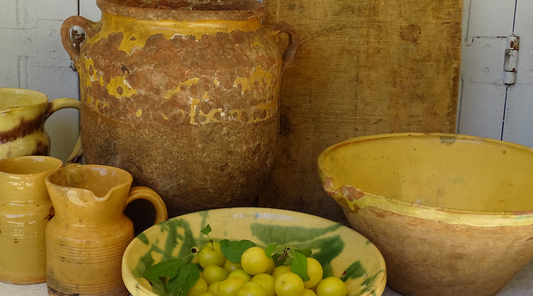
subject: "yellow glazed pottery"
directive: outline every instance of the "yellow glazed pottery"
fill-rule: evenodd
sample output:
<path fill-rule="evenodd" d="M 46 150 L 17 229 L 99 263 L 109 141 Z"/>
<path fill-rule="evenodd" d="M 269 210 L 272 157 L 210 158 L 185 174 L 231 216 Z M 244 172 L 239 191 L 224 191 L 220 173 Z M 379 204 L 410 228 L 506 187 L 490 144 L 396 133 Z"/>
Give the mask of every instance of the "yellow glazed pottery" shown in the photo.
<path fill-rule="evenodd" d="M 0 88 L 0 159 L 4 159 L 12 157 L 30 155 L 49 155 L 50 149 L 50 140 L 48 135 L 44 128 L 45 121 L 54 113 L 60 109 L 69 108 L 81 109 L 81 105 L 80 101 L 70 98 L 63 98 L 50 101 L 46 95 L 37 91 L 14 88 Z M 81 142 L 79 138 L 78 141 L 72 153 L 68 159 L 68 162 L 77 162 L 81 157 Z"/>
<path fill-rule="evenodd" d="M 45 177 L 53 171 L 60 168 L 62 164 L 61 160 L 43 156 L 24 156 L 0 160 L 0 281 L 15 284 L 32 284 L 46 282 L 45 230 L 48 222 L 55 213 L 45 185 Z"/>
<path fill-rule="evenodd" d="M 184 256 L 190 253 L 193 247 L 201 248 L 207 237 L 200 232 L 208 223 L 213 230 L 208 236 L 215 240 L 227 239 L 231 241 L 245 239 L 251 240 L 263 248 L 272 243 L 280 245 L 290 245 L 298 249 L 312 249 L 312 256 L 320 262 L 324 268 L 324 278 L 330 276 L 345 277 L 349 296 L 359 296 L 382 295 L 386 284 L 386 270 L 382 256 L 375 246 L 364 237 L 351 229 L 340 224 L 319 217 L 301 213 L 283 210 L 260 208 L 227 208 L 193 213 L 176 217 L 152 227 L 142 233 L 133 240 L 124 253 L 122 268 L 123 278 L 128 289 L 133 296 L 157 295 L 152 292 L 151 285 L 141 276 L 148 267 L 161 261 Z"/>
<path fill-rule="evenodd" d="M 167 219 L 166 207 L 160 197 L 151 189 L 144 187 L 135 187 L 130 189 L 133 177 L 128 172 L 112 167 L 104 166 L 72 164 L 49 175 L 45 181 L 54 206 L 56 215 L 50 220 L 46 229 L 46 242 L 47 286 L 50 295 L 107 295 L 127 295 L 127 291 L 122 282 L 121 271 L 121 263 L 123 252 L 134 236 L 133 224 L 123 213 L 127 204 L 137 199 L 145 199 L 152 203 L 156 211 L 156 224 Z"/>
<path fill-rule="evenodd" d="M 533 255 L 533 151 L 527 147 L 501 141 L 454 134 L 390 134 L 355 138 L 327 148 L 318 159 L 319 174 L 325 191 L 341 205 L 352 227 L 375 243 L 385 258 L 389 272 L 389 287 L 404 295 L 431 296 L 472 296 L 496 295 Z"/>

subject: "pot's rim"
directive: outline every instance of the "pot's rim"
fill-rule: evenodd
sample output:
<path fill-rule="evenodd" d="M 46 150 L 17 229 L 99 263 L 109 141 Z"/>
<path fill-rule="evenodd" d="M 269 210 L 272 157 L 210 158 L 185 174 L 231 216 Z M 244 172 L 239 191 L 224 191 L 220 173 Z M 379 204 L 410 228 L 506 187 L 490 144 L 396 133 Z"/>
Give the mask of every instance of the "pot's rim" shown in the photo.
<path fill-rule="evenodd" d="M 503 226 L 533 225 L 533 210 L 517 211 L 480 211 L 422 205 L 376 194 L 345 184 L 334 186 L 333 178 L 324 165 L 325 159 L 329 153 L 341 147 L 361 142 L 392 138 L 415 138 L 419 137 L 455 140 L 465 140 L 496 143 L 531 153 L 533 153 L 533 148 L 514 143 L 475 136 L 446 133 L 392 133 L 352 138 L 329 147 L 324 150 L 318 157 L 318 173 L 322 183 L 324 191 L 343 207 L 344 211 L 357 212 L 366 207 L 376 208 L 381 210 L 393 212 L 397 214 L 433 220 L 446 223 L 486 227 Z"/>
<path fill-rule="evenodd" d="M 3 115 L 7 114 L 16 110 L 20 110 L 20 112 L 24 112 L 29 109 L 38 108 L 49 103 L 49 97 L 45 94 L 41 92 L 29 89 L 17 88 L 0 88 L 0 97 L 2 94 L 24 96 L 31 97 L 34 102 L 26 104 L 18 105 L 14 105 L 4 108 L 0 107 L 0 114 Z"/>
<path fill-rule="evenodd" d="M 56 188 L 62 191 L 69 191 L 73 189 L 82 192 L 95 199 L 94 201 L 99 202 L 108 201 L 115 192 L 125 188 L 130 188 L 133 181 L 133 176 L 127 171 L 120 168 L 105 165 L 87 164 L 81 164 L 73 163 L 58 169 L 46 176 L 45 181 L 48 188 Z M 78 185 L 75 178 L 87 178 L 89 172 L 93 172 L 104 178 L 110 178 L 117 184 L 107 186 L 105 193 L 100 195 L 93 189 L 96 188 L 96 181 L 91 188 L 87 188 Z"/>
<path fill-rule="evenodd" d="M 38 176 L 46 176 L 52 172 L 62 167 L 63 163 L 60 159 L 53 157 L 41 155 L 27 155 L 23 156 L 20 156 L 2 159 L 0 161 L 0 174 L 9 178 L 16 175 L 18 179 L 30 179 L 35 178 Z"/>
<path fill-rule="evenodd" d="M 264 13 L 266 8 L 263 3 L 255 0 L 178 0 L 97 0 L 97 5 L 103 12 L 107 12 L 116 15 L 120 15 L 128 17 L 133 17 L 140 20 L 148 19 L 153 20 L 170 20 L 187 21 L 210 20 L 226 20 L 241 21 L 256 18 L 260 18 Z"/>

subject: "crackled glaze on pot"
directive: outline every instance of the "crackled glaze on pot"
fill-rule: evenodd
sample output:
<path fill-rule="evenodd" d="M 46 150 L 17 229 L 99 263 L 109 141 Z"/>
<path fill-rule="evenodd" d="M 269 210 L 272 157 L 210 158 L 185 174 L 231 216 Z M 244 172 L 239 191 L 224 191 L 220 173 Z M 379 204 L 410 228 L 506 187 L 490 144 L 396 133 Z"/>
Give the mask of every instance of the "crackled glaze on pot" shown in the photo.
<path fill-rule="evenodd" d="M 403 295 L 431 296 L 435 295 L 464 296 L 474 295 L 495 296 L 533 256 L 533 181 L 533 150 L 527 147 L 506 142 L 470 136 L 450 134 L 390 134 L 354 138 L 329 147 L 318 158 L 319 173 L 325 192 L 339 203 L 352 227 L 370 239 L 380 250 L 386 260 L 389 272 L 389 286 Z"/>
<path fill-rule="evenodd" d="M 46 257 L 45 230 L 48 223 L 55 213 L 45 185 L 45 177 L 62 166 L 61 160 L 43 156 L 22 156 L 0 160 L 0 281 L 15 284 L 31 284 L 42 283 L 46 281 Z"/>
<path fill-rule="evenodd" d="M 154 191 L 145 187 L 130 188 L 132 181 L 132 176 L 124 170 L 107 166 L 69 165 L 50 174 L 45 181 L 57 214 L 49 222 L 46 229 L 46 258 L 47 286 L 49 294 L 57 296 L 72 295 L 128 295 L 121 278 L 120 266 L 124 250 L 134 237 L 133 224 L 123 213 L 127 204 L 137 199 L 146 199 L 154 205 L 157 213 L 155 224 L 167 219 L 167 215 L 164 203 Z"/>
<path fill-rule="evenodd" d="M 211 208 L 250 205 L 271 168 L 277 140 L 279 95 L 281 74 L 295 54 L 297 38 L 291 27 L 283 23 L 273 32 L 268 32 L 261 27 L 262 4 L 255 1 L 180 1 L 180 5 L 188 4 L 192 10 L 178 9 L 176 1 L 152 1 L 150 5 L 140 1 L 123 2 L 99 0 L 98 4 L 102 11 L 102 19 L 97 24 L 77 16 L 67 20 L 63 26 L 63 40 L 65 47 L 75 61 L 80 77 L 82 104 L 81 130 L 83 146 L 87 162 L 115 166 L 129 171 L 134 177 L 134 184 L 149 186 L 158 192 L 167 204 L 170 216 Z M 87 40 L 78 52 L 68 40 L 68 30 L 74 25 L 81 25 L 86 30 Z M 271 35 L 280 31 L 287 33 L 291 36 L 286 58 L 282 59 L 281 50 L 271 41 Z"/>
<path fill-rule="evenodd" d="M 340 224 L 316 216 L 290 211 L 261 208 L 228 208 L 199 212 L 177 217 L 152 227 L 136 237 L 128 247 L 125 253 L 122 267 L 124 280 L 129 291 L 135 296 L 143 296 L 154 295 L 148 282 L 142 278 L 142 273 L 149 267 L 161 261 L 189 255 L 192 247 L 201 247 L 208 238 L 200 232 L 208 223 L 213 230 L 208 237 L 218 240 L 226 239 L 231 240 L 250 239 L 263 248 L 272 243 L 283 245 L 291 245 L 296 248 L 313 250 L 312 256 L 320 262 L 324 268 L 324 277 L 345 275 L 349 296 L 360 296 L 381 295 L 385 289 L 386 277 L 385 264 L 381 255 L 374 245 L 364 237 L 352 230 Z"/>
<path fill-rule="evenodd" d="M 44 127 L 45 122 L 52 114 L 61 109 L 68 108 L 74 108 L 80 110 L 81 105 L 79 101 L 71 98 L 64 98 L 56 99 L 50 102 L 48 98 L 45 94 L 32 90 L 13 88 L 0 88 L 0 159 L 5 159 L 18 156 L 37 155 L 48 156 L 50 152 L 50 138 Z M 81 143 L 80 139 L 68 159 L 68 162 L 77 162 L 81 157 Z"/>

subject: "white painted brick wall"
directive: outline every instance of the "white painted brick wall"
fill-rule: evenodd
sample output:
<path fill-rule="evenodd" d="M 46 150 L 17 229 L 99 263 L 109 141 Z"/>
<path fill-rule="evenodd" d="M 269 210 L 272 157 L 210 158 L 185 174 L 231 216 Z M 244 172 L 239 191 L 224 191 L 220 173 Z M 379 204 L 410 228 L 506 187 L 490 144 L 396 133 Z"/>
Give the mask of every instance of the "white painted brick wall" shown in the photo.
<path fill-rule="evenodd" d="M 1 0 L 0 19 L 0 87 L 15 87 L 31 89 L 47 94 L 51 100 L 63 97 L 69 97 L 78 99 L 78 81 L 76 73 L 70 68 L 70 59 L 61 45 L 60 28 L 63 20 L 72 15 L 76 15 L 78 11 L 78 1 L 68 0 Z M 45 127 L 50 135 L 52 144 L 50 154 L 65 161 L 74 146 L 78 133 L 79 114 L 77 110 L 64 109 L 59 111 L 48 120 Z"/>
<path fill-rule="evenodd" d="M 80 5 L 80 15 L 81 15 L 91 20 L 96 22 L 100 20 L 101 15 L 101 11 L 99 9 L 96 4 L 96 0 L 81 0 Z"/>

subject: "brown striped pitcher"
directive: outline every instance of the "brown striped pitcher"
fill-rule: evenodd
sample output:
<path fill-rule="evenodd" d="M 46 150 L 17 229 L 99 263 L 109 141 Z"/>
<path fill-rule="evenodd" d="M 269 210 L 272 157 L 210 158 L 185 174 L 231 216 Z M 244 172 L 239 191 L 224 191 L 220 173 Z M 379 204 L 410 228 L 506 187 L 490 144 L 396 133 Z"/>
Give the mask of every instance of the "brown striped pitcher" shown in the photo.
<path fill-rule="evenodd" d="M 34 155 L 49 156 L 50 152 L 50 138 L 44 127 L 45 122 L 52 114 L 61 109 L 70 108 L 81 109 L 81 105 L 80 101 L 70 98 L 62 98 L 49 101 L 48 97 L 43 93 L 31 90 L 15 88 L 0 88 L 0 159 L 5 159 L 20 156 Z M 67 162 L 78 162 L 81 157 L 81 142 L 79 138 L 76 145 Z"/>

